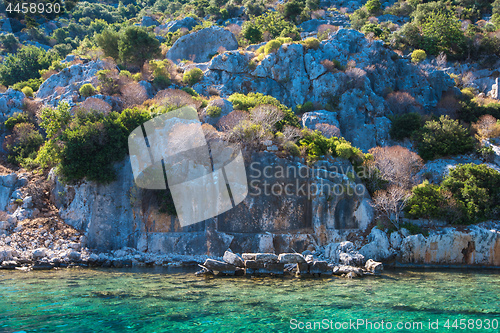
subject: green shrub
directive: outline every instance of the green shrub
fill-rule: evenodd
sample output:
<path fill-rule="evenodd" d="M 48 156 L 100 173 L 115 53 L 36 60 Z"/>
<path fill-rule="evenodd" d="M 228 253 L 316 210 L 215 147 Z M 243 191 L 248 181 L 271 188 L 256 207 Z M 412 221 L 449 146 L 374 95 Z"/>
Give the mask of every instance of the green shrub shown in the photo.
<path fill-rule="evenodd" d="M 53 61 L 57 60 L 59 58 L 52 52 L 47 52 L 40 48 L 33 46 L 22 47 L 15 55 L 11 54 L 4 58 L 0 66 L 0 83 L 6 86 L 10 86 L 16 83 L 33 79 L 38 79 L 40 76 L 39 71 L 45 69 L 49 68 Z"/>
<path fill-rule="evenodd" d="M 287 153 L 288 153 L 293 156 L 299 156 L 300 154 L 300 150 L 298 146 L 298 145 L 291 141 L 288 141 L 284 143 L 283 147 Z"/>
<path fill-rule="evenodd" d="M 220 116 L 222 111 L 221 108 L 214 105 L 212 105 L 208 107 L 206 113 L 207 115 L 213 118 L 216 118 Z"/>
<path fill-rule="evenodd" d="M 153 83 L 161 89 L 166 87 L 170 85 L 171 81 L 170 80 L 170 73 L 168 72 L 168 68 L 169 64 L 167 60 L 151 60 L 149 63 L 150 68 L 152 72 L 153 79 Z"/>
<path fill-rule="evenodd" d="M 371 15 L 381 10 L 381 4 L 379 0 L 368 0 L 366 4 L 365 3 L 365 7 Z"/>
<path fill-rule="evenodd" d="M 359 30 L 360 29 L 365 25 L 368 21 L 369 14 L 365 8 L 361 8 L 355 11 L 354 12 L 354 13 L 349 16 L 351 23 L 352 28 Z"/>
<path fill-rule="evenodd" d="M 447 200 L 441 188 L 437 185 L 430 184 L 427 180 L 421 184 L 413 188 L 411 197 L 409 199 L 405 208 L 405 212 L 412 218 L 440 218 L 444 217 Z"/>
<path fill-rule="evenodd" d="M 405 138 L 410 137 L 416 132 L 421 129 L 422 125 L 422 117 L 417 113 L 408 113 L 403 115 L 391 117 L 391 128 L 389 133 L 392 139 L 401 140 Z"/>
<path fill-rule="evenodd" d="M 294 40 L 300 40 L 300 33 L 297 27 L 285 19 L 278 11 L 272 12 L 269 11 L 261 15 L 254 17 L 249 21 L 245 22 L 242 31 L 244 37 L 247 32 L 249 36 L 253 36 L 251 38 L 247 38 L 253 43 L 257 43 L 262 41 L 262 36 L 266 31 L 271 38 L 284 37 L 290 37 Z M 249 32 L 250 27 L 253 27 L 252 32 Z M 261 35 L 254 29 L 258 29 L 262 35 Z"/>
<path fill-rule="evenodd" d="M 21 123 L 25 123 L 29 122 L 28 116 L 24 113 L 16 113 L 10 117 L 6 120 L 4 124 L 7 129 L 9 130 L 13 130 L 13 129 L 17 124 Z"/>
<path fill-rule="evenodd" d="M 335 137 L 327 138 L 320 133 L 322 132 L 305 129 L 302 132 L 303 137 L 299 141 L 300 146 L 305 148 L 309 162 L 313 162 L 318 160 L 323 156 L 329 155 L 336 157 L 346 158 L 356 165 L 360 165 L 365 158 L 361 150 L 353 146 L 343 138 L 339 138 Z"/>
<path fill-rule="evenodd" d="M 309 102 L 306 102 L 302 105 L 297 105 L 296 108 L 296 113 L 300 114 L 302 113 L 314 111 L 314 105 L 311 101 L 307 101 Z"/>
<path fill-rule="evenodd" d="M 477 222 L 485 219 L 498 217 L 500 213 L 500 173 L 483 164 L 479 165 L 471 164 L 459 165 L 450 171 L 448 175 L 443 181 L 441 185 L 444 189 L 449 190 L 458 204 L 460 209 L 463 213 L 463 221 L 469 223 Z"/>
<path fill-rule="evenodd" d="M 194 97 L 199 97 L 199 95 L 193 88 L 189 87 L 184 87 L 180 90 L 187 92 L 190 95 Z"/>
<path fill-rule="evenodd" d="M 475 141 L 471 136 L 469 130 L 460 125 L 458 120 L 451 119 L 447 116 L 441 116 L 438 121 L 427 121 L 418 136 L 417 148 L 420 156 L 426 160 L 433 159 L 437 157 L 462 154 L 472 151 L 474 147 Z"/>
<path fill-rule="evenodd" d="M 426 237 L 427 237 L 429 233 L 427 230 L 423 230 L 421 226 L 411 223 L 407 222 L 406 223 L 402 223 L 400 226 L 400 228 L 404 228 L 408 230 L 411 235 L 414 235 L 421 234 Z"/>
<path fill-rule="evenodd" d="M 301 127 L 300 122 L 298 118 L 291 109 L 282 104 L 275 98 L 271 96 L 264 95 L 260 93 L 250 93 L 246 95 L 239 93 L 234 93 L 227 99 L 232 103 L 234 108 L 238 110 L 250 111 L 257 106 L 262 105 L 270 105 L 277 106 L 284 114 L 284 118 L 276 124 L 276 130 L 281 131 L 284 126 L 287 125 L 300 128 Z"/>
<path fill-rule="evenodd" d="M 383 37 L 383 36 L 385 32 L 387 36 L 388 35 L 391 33 L 387 30 L 382 28 L 379 24 L 371 23 L 366 23 L 361 29 L 362 32 L 366 34 L 371 33 L 373 33 L 374 36 L 379 38 Z"/>
<path fill-rule="evenodd" d="M 270 40 L 264 47 L 264 52 L 266 55 L 276 51 L 281 47 L 282 43 L 281 41 L 277 40 Z"/>
<path fill-rule="evenodd" d="M 94 95 L 95 93 L 95 89 L 93 85 L 89 83 L 82 85 L 79 90 L 79 94 L 83 97 L 89 97 Z"/>
<path fill-rule="evenodd" d="M 7 144 L 7 149 L 9 153 L 8 158 L 7 158 L 9 162 L 19 164 L 23 163 L 24 159 L 30 158 L 33 159 L 36 157 L 36 153 L 44 141 L 42 136 L 35 128 L 32 123 L 19 123 L 14 126 L 12 135 L 13 139 L 12 143 Z"/>
<path fill-rule="evenodd" d="M 425 60 L 427 56 L 426 52 L 423 50 L 417 49 L 412 52 L 411 58 L 413 63 L 417 63 L 421 62 Z"/>
<path fill-rule="evenodd" d="M 251 42 L 249 43 L 255 44 L 263 41 L 263 35 L 261 29 L 256 26 L 256 25 L 249 21 L 246 21 L 243 25 L 242 32 L 242 36 L 248 40 Z"/>
<path fill-rule="evenodd" d="M 23 90 L 21 90 L 23 94 L 27 97 L 33 97 L 33 89 L 31 87 L 27 86 L 23 88 L 21 89 Z"/>
<path fill-rule="evenodd" d="M 452 13 L 432 11 L 429 15 L 426 16 L 421 25 L 422 37 L 423 37 L 422 46 L 429 54 L 436 55 L 443 51 L 448 54 L 455 53 L 462 54 L 465 41 L 465 37 L 461 29 L 461 25 L 457 18 Z"/>
<path fill-rule="evenodd" d="M 42 82 L 42 80 L 40 79 L 29 79 L 31 80 L 19 82 L 13 85 L 12 88 L 12 89 L 20 91 L 25 87 L 30 87 L 33 91 L 33 92 L 38 90 Z"/>
<path fill-rule="evenodd" d="M 183 78 L 183 82 L 191 86 L 195 84 L 201 80 L 203 76 L 203 72 L 201 69 L 197 68 L 193 68 L 188 71 L 184 73 Z"/>
<path fill-rule="evenodd" d="M 99 92 L 105 94 L 109 95 L 113 95 L 119 93 L 119 86 L 116 79 L 115 74 L 110 70 L 101 70 L 97 72 L 97 77 L 99 81 L 100 85 L 98 88 Z"/>
<path fill-rule="evenodd" d="M 320 41 L 316 38 L 312 37 L 310 37 L 306 39 L 301 43 L 305 46 L 306 49 L 312 49 L 316 50 L 318 49 L 320 45 Z"/>

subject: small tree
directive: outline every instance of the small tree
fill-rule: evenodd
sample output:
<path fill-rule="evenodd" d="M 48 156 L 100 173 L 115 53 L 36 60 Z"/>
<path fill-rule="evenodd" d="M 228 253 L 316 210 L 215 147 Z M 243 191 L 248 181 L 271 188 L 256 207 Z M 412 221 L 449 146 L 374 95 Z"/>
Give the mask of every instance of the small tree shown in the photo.
<path fill-rule="evenodd" d="M 373 14 L 381 10 L 381 4 L 379 0 L 368 0 L 366 4 L 365 5 L 366 8 L 370 14 Z"/>
<path fill-rule="evenodd" d="M 148 32 L 142 28 L 135 26 L 128 26 L 121 34 L 118 44 L 119 58 L 124 63 L 139 66 L 143 64 L 147 60 L 161 55 L 160 43 L 154 34 Z"/>
<path fill-rule="evenodd" d="M 104 52 L 105 56 L 110 57 L 116 60 L 120 59 L 119 58 L 119 53 L 118 48 L 119 34 L 114 30 L 110 28 L 104 30 L 101 34 L 96 35 L 95 39 L 97 44 Z"/>
<path fill-rule="evenodd" d="M 471 136 L 469 130 L 465 128 L 456 120 L 451 119 L 447 116 L 441 116 L 438 121 L 430 121 L 426 122 L 422 130 L 420 131 L 417 146 L 420 156 L 427 160 L 442 156 L 463 154 L 473 150 L 475 141 Z"/>
<path fill-rule="evenodd" d="M 378 213 L 380 217 L 386 217 L 398 230 L 400 227 L 400 219 L 401 213 L 405 208 L 407 204 L 408 200 L 410 196 L 410 192 L 400 186 L 396 185 L 390 185 L 387 190 L 380 190 L 374 193 L 372 204 Z"/>

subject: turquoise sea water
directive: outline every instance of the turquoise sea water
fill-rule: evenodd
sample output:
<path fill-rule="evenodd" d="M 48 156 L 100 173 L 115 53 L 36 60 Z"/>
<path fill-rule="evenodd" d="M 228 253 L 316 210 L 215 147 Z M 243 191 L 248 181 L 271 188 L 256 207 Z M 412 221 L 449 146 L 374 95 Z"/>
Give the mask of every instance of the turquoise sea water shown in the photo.
<path fill-rule="evenodd" d="M 74 268 L 55 271 L 35 271 L 26 273 L 17 271 L 0 271 L 0 332 L 262 332 L 297 332 L 315 323 L 317 330 L 302 330 L 328 332 L 499 332 L 500 328 L 493 329 L 500 321 L 500 273 L 493 271 L 434 271 L 406 270 L 386 271 L 383 276 L 352 280 L 335 278 L 321 279 L 271 278 L 199 278 L 189 271 L 176 271 L 164 269 L 139 270 L 135 269 L 88 269 Z M 347 327 L 349 320 L 360 325 Z M 387 328 L 389 321 L 393 329 Z M 444 327 L 449 318 L 448 328 Z M 429 329 L 429 319 L 433 326 Z"/>

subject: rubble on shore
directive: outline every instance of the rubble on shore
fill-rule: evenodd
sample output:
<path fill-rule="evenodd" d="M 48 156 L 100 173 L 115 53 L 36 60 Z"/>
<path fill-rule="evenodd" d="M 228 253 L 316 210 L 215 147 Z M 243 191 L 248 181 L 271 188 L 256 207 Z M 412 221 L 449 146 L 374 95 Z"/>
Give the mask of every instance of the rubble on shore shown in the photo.
<path fill-rule="evenodd" d="M 351 255 L 347 263 L 343 260 L 336 263 L 320 260 L 308 251 L 303 254 L 297 253 L 282 253 L 278 255 L 271 253 L 244 253 L 240 256 L 227 250 L 221 260 L 211 259 L 206 259 L 203 265 L 199 265 L 202 269 L 194 274 L 198 276 L 204 276 L 213 275 L 222 276 L 226 275 L 233 276 L 276 276 L 293 275 L 303 277 L 328 277 L 334 275 L 340 276 L 346 278 L 357 278 L 366 275 L 373 275 L 380 274 L 383 270 L 383 263 L 375 261 L 371 259 L 365 260 L 363 256 L 359 254 L 356 261 L 352 261 Z M 348 256 L 340 256 L 344 259 Z"/>

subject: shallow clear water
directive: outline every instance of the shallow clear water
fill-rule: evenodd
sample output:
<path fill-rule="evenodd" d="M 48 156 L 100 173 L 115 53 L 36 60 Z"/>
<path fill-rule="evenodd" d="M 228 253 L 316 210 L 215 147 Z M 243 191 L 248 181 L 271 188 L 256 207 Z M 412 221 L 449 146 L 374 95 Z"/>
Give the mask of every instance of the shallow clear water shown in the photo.
<path fill-rule="evenodd" d="M 271 278 L 198 278 L 192 272 L 155 269 L 143 270 L 77 269 L 35 272 L 0 271 L 0 332 L 32 331 L 43 332 L 294 332 L 312 322 L 329 321 L 319 331 L 335 331 L 335 323 L 364 320 L 372 323 L 371 329 L 364 324 L 357 327 L 357 331 L 400 332 L 498 332 L 500 329 L 484 329 L 488 321 L 494 326 L 494 320 L 500 321 L 500 273 L 492 271 L 423 271 L 407 270 L 387 271 L 383 276 L 352 280 L 333 278 L 321 279 Z M 472 318 L 475 325 L 464 330 L 454 329 L 452 325 L 455 318 L 468 324 Z M 392 324 L 392 331 L 378 325 L 383 320 Z M 395 327 L 399 322 L 417 326 L 407 329 Z M 429 329 L 429 320 L 434 323 L 439 320 L 438 329 Z M 484 325 L 482 330 L 475 329 L 480 322 Z M 449 318 L 449 329 L 443 326 Z M 417 322 L 423 323 L 421 330 Z M 354 331 L 346 329 L 337 331 Z"/>

